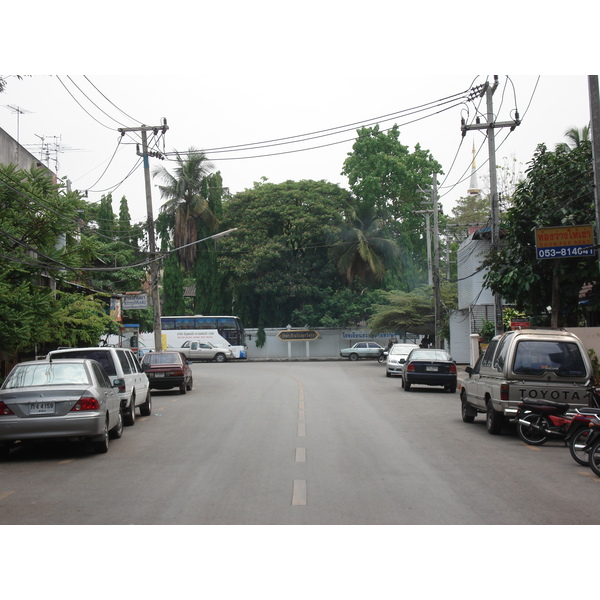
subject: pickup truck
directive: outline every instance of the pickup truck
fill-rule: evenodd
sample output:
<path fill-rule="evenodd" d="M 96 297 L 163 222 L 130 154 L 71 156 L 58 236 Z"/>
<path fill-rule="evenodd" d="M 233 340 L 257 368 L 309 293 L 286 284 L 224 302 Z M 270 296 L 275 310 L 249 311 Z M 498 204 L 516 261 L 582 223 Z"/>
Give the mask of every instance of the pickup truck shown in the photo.
<path fill-rule="evenodd" d="M 485 414 L 488 433 L 499 434 L 505 421 L 517 415 L 519 402 L 526 398 L 566 403 L 573 409 L 590 405 L 590 383 L 593 377 L 591 361 L 585 348 L 577 336 L 564 331 L 550 330 L 517 330 L 508 332 L 494 338 L 473 368 L 467 367 L 468 378 L 461 383 L 461 410 L 463 422 L 471 423 L 479 413 Z"/>
<path fill-rule="evenodd" d="M 186 341 L 177 350 L 185 355 L 189 361 L 213 361 L 221 363 L 227 360 L 236 358 L 233 352 L 230 348 L 215 346 L 209 342 Z"/>

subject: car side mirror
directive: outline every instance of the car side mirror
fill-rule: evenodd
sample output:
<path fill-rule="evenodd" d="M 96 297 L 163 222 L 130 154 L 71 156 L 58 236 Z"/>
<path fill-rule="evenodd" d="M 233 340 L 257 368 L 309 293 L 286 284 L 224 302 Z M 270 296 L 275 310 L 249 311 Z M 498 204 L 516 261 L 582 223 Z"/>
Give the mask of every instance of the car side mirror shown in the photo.
<path fill-rule="evenodd" d="M 470 378 L 473 373 L 474 372 L 472 367 L 471 366 L 467 366 L 465 369 L 465 372 L 469 374 L 469 376 Z"/>
<path fill-rule="evenodd" d="M 113 380 L 112 387 L 125 387 L 125 381 L 124 379 L 116 378 L 118 379 Z"/>
<path fill-rule="evenodd" d="M 406 362 L 406 359 L 405 358 L 401 358 L 399 361 L 400 364 L 402 364 Z"/>

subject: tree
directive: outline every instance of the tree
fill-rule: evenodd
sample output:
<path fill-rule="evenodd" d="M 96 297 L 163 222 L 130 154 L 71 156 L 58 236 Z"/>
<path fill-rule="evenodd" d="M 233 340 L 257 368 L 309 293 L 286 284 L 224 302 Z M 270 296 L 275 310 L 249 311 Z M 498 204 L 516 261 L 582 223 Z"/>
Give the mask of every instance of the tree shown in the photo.
<path fill-rule="evenodd" d="M 355 277 L 359 277 L 366 282 L 379 283 L 384 279 L 387 269 L 399 255 L 399 248 L 391 239 L 386 227 L 384 219 L 380 218 L 375 207 L 367 201 L 352 200 L 348 208 L 344 213 L 344 222 L 339 241 L 333 248 L 333 254 L 339 272 L 348 285 L 353 283 Z"/>
<path fill-rule="evenodd" d="M 554 152 L 548 151 L 545 145 L 539 145 L 526 172 L 526 179 L 518 185 L 513 198 L 513 205 L 507 212 L 503 221 L 503 229 L 506 233 L 501 249 L 484 263 L 488 270 L 484 283 L 494 292 L 501 294 L 505 301 L 514 303 L 517 309 L 525 312 L 531 316 L 547 315 L 547 307 L 552 306 L 553 325 L 579 325 L 579 295 L 583 285 L 597 281 L 597 264 L 593 258 L 575 258 L 538 260 L 535 251 L 535 228 L 574 225 L 593 224 L 595 219 L 593 188 L 593 170 L 591 146 L 590 142 L 582 141 L 579 146 L 570 148 L 565 144 L 559 144 Z M 592 308 L 599 302 L 592 297 Z"/>
<path fill-rule="evenodd" d="M 392 238 L 400 249 L 399 261 L 395 270 L 399 273 L 397 281 L 408 291 L 427 279 L 427 253 L 422 216 L 414 212 L 422 209 L 423 191 L 431 186 L 433 173 L 442 173 L 441 167 L 428 152 L 417 144 L 412 152 L 399 141 L 399 127 L 395 125 L 384 133 L 378 127 L 358 129 L 357 138 L 344 164 L 342 174 L 347 176 L 351 190 L 362 206 L 372 206 L 375 216 L 385 222 Z"/>
<path fill-rule="evenodd" d="M 0 350 L 9 355 L 43 353 L 44 348 L 71 341 L 97 343 L 100 331 L 109 329 L 114 323 L 106 314 L 104 302 L 99 298 L 85 298 L 79 290 L 77 271 L 83 261 L 79 236 L 81 223 L 79 211 L 84 209 L 85 203 L 76 193 L 66 192 L 61 184 L 54 184 L 46 169 L 19 170 L 15 165 L 0 166 Z"/>
<path fill-rule="evenodd" d="M 229 283 L 230 304 L 249 327 L 267 324 L 288 325 L 294 310 L 313 303 L 320 295 L 320 290 L 332 285 L 341 286 L 329 254 L 329 247 L 340 229 L 342 212 L 348 207 L 349 193 L 338 186 L 324 181 L 305 180 L 300 182 L 288 181 L 280 184 L 256 183 L 253 188 L 234 195 L 224 206 L 223 227 L 238 227 L 236 233 L 219 240 L 219 266 Z"/>
<path fill-rule="evenodd" d="M 196 246 L 198 221 L 204 222 L 212 233 L 217 231 L 218 220 L 209 208 L 205 195 L 206 191 L 206 180 L 213 167 L 203 152 L 192 147 L 184 154 L 176 152 L 176 166 L 172 175 L 165 167 L 159 166 L 153 171 L 153 176 L 161 178 L 165 185 L 158 186 L 162 197 L 166 201 L 161 210 L 173 215 L 174 219 L 173 240 L 174 248 L 183 248 L 178 251 L 178 256 L 184 269 L 189 270 L 193 268 L 197 250 Z"/>
<path fill-rule="evenodd" d="M 590 134 L 590 128 L 588 124 L 581 129 L 574 127 L 567 130 L 564 135 L 568 140 L 568 142 L 559 144 L 556 146 L 564 145 L 568 149 L 581 147 L 582 143 L 591 141 Z"/>

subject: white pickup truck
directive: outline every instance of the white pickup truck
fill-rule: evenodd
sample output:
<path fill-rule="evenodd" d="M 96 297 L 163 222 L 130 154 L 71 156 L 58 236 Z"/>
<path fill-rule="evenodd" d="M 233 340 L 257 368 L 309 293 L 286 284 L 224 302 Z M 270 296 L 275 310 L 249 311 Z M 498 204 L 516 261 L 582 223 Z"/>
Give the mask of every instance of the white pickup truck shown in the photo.
<path fill-rule="evenodd" d="M 191 361 L 213 361 L 221 363 L 236 357 L 230 348 L 215 346 L 209 342 L 187 341 L 179 348 L 176 350 L 182 353 Z"/>

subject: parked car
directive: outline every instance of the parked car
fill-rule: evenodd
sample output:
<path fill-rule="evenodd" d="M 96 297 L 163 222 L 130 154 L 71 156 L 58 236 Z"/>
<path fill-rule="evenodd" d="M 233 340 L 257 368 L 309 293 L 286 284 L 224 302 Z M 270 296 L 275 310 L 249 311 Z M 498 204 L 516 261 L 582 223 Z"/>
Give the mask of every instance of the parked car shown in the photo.
<path fill-rule="evenodd" d="M 384 354 L 384 348 L 378 344 L 373 342 L 358 342 L 351 347 L 340 350 L 340 356 L 347 358 L 350 360 L 355 361 L 361 358 L 367 358 L 378 359 Z"/>
<path fill-rule="evenodd" d="M 403 367 L 402 382 L 402 388 L 406 391 L 410 391 L 412 384 L 420 384 L 432 386 L 442 386 L 451 393 L 455 393 L 457 386 L 457 368 L 455 362 L 447 351 L 440 349 L 432 349 L 416 348 L 411 351 L 406 360 Z"/>
<path fill-rule="evenodd" d="M 525 398 L 556 401 L 569 404 L 572 409 L 591 406 L 589 386 L 593 376 L 593 367 L 586 349 L 580 339 L 574 334 L 567 331 L 524 329 L 506 332 L 493 338 L 475 366 L 465 368 L 468 378 L 461 383 L 461 413 L 463 421 L 469 423 L 479 414 L 485 414 L 487 431 L 494 435 L 501 433 L 504 423 L 517 415 L 519 403 Z"/>
<path fill-rule="evenodd" d="M 47 357 L 52 359 L 65 358 L 86 358 L 98 361 L 103 367 L 113 382 L 118 379 L 124 383 L 118 388 L 123 411 L 125 425 L 130 426 L 135 424 L 137 407 L 143 417 L 151 415 L 152 409 L 151 393 L 147 376 L 143 373 L 138 360 L 131 350 L 123 348 L 107 347 L 88 347 L 86 348 L 73 348 L 56 350 L 49 353 Z"/>
<path fill-rule="evenodd" d="M 209 342 L 188 341 L 182 344 L 177 350 L 181 352 L 191 361 L 214 361 L 220 363 L 235 359 L 234 353 L 230 347 L 218 347 Z"/>
<path fill-rule="evenodd" d="M 148 378 L 150 387 L 153 389 L 166 390 L 178 387 L 181 394 L 186 394 L 188 390 L 192 390 L 193 386 L 193 378 L 191 369 L 187 357 L 182 353 L 178 351 L 161 351 L 145 354 L 141 362 L 141 367 Z"/>
<path fill-rule="evenodd" d="M 123 415 L 117 387 L 123 383 L 119 378 L 112 382 L 98 361 L 86 359 L 49 360 L 19 363 L 14 367 L 0 388 L 0 456 L 7 457 L 13 444 L 17 441 L 48 439 L 90 440 L 95 453 L 108 452 L 109 438 L 120 438 L 123 430 Z"/>
<path fill-rule="evenodd" d="M 389 377 L 396 375 L 402 376 L 403 366 L 410 351 L 420 347 L 415 344 L 396 343 L 392 345 L 390 349 L 387 351 L 386 366 L 386 376 Z"/>

